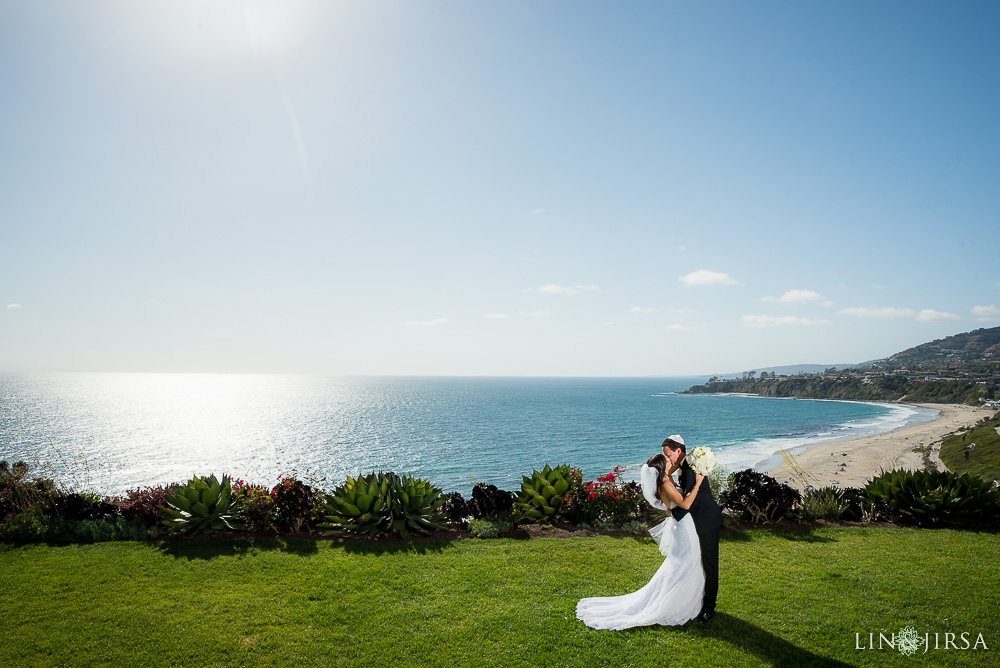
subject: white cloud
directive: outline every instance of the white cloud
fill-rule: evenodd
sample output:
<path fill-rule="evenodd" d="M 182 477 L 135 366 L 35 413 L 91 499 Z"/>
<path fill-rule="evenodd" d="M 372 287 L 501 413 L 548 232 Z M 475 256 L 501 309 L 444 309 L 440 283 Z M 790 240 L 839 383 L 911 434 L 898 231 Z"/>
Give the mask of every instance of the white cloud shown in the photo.
<path fill-rule="evenodd" d="M 571 286 L 564 286 L 553 284 L 548 284 L 534 288 L 529 288 L 524 291 L 529 292 L 536 290 L 545 294 L 560 295 L 575 295 L 585 291 L 594 291 L 599 289 L 597 285 L 578 284 Z"/>
<path fill-rule="evenodd" d="M 17 303 L 11 303 L 6 306 L 7 309 L 20 309 L 22 308 L 21 304 Z"/>
<path fill-rule="evenodd" d="M 1000 316 L 1000 310 L 995 305 L 985 306 L 980 306 L 976 305 L 971 310 L 973 314 L 981 318 L 991 318 Z"/>
<path fill-rule="evenodd" d="M 684 325 L 675 323 L 667 326 L 666 329 L 670 331 L 693 331 L 705 328 L 709 325 L 707 323 L 703 323 L 699 325 Z"/>
<path fill-rule="evenodd" d="M 821 305 L 825 307 L 832 307 L 835 303 L 831 300 L 827 299 L 822 302 Z"/>
<path fill-rule="evenodd" d="M 916 320 L 923 322 L 939 322 L 961 320 L 961 317 L 953 313 L 936 311 L 932 309 L 922 309 L 916 316 Z"/>
<path fill-rule="evenodd" d="M 884 307 L 877 308 L 867 307 L 852 307 L 839 310 L 837 315 L 852 315 L 860 318 L 875 319 L 891 319 L 909 317 L 917 315 L 913 309 L 906 308 Z"/>
<path fill-rule="evenodd" d="M 500 313 L 490 313 L 485 315 L 486 318 L 493 319 L 506 319 L 510 317 L 509 315 Z"/>
<path fill-rule="evenodd" d="M 728 285 L 738 285 L 738 282 L 725 273 L 712 271 L 703 269 L 695 271 L 678 278 L 686 287 L 701 286 Z"/>
<path fill-rule="evenodd" d="M 402 324 L 409 326 L 422 326 L 426 327 L 431 326 L 435 326 L 449 323 L 450 322 L 448 318 L 436 318 L 436 319 L 421 321 L 407 321 Z"/>
<path fill-rule="evenodd" d="M 542 208 L 537 208 L 532 210 L 532 214 L 535 215 L 540 215 L 544 213 L 546 209 Z"/>
<path fill-rule="evenodd" d="M 833 305 L 833 301 L 826 299 L 820 294 L 814 291 L 798 289 L 793 289 L 788 291 L 779 298 L 771 296 L 767 296 L 761 299 L 762 302 L 773 302 L 787 304 L 804 304 L 820 302 L 822 306 L 828 307 Z"/>
<path fill-rule="evenodd" d="M 630 312 L 637 313 L 650 313 L 654 312 L 654 307 L 644 307 L 634 306 L 630 308 Z"/>
<path fill-rule="evenodd" d="M 686 245 L 680 245 L 677 250 L 680 252 L 682 252 L 686 251 Z"/>
<path fill-rule="evenodd" d="M 742 317 L 742 324 L 747 327 L 799 326 L 813 326 L 830 324 L 829 320 L 814 319 L 791 316 L 746 315 Z"/>
<path fill-rule="evenodd" d="M 995 281 L 994 284 L 994 286 L 998 289 L 1000 289 L 1000 281 Z"/>

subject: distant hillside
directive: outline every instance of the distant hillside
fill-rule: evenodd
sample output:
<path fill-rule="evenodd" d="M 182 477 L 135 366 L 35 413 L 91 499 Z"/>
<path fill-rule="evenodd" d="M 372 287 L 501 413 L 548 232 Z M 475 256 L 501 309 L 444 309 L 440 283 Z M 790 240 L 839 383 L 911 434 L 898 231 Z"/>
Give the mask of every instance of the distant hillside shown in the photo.
<path fill-rule="evenodd" d="M 763 367 L 750 370 L 756 373 L 773 373 L 776 375 L 790 375 L 814 373 L 822 373 L 829 368 L 846 369 L 870 365 L 871 362 L 860 364 L 802 364 L 779 366 Z M 741 378 L 746 372 L 719 374 L 719 378 Z"/>
<path fill-rule="evenodd" d="M 970 366 L 991 365 L 1000 363 L 1000 326 L 958 334 L 919 345 L 893 355 L 884 361 L 885 365 L 895 368 L 937 368 L 959 366 Z"/>
<path fill-rule="evenodd" d="M 885 359 L 858 365 L 843 365 L 836 368 L 808 365 L 800 365 L 745 372 L 737 378 L 712 377 L 707 383 L 689 388 L 686 393 L 745 393 L 763 396 L 946 403 L 962 403 L 974 405 L 1000 406 L 1000 327 L 959 334 L 911 348 Z"/>
<path fill-rule="evenodd" d="M 982 420 L 973 428 L 945 439 L 940 447 L 940 457 L 949 469 L 958 473 L 969 473 L 993 480 L 1000 479 L 1000 417 L 995 416 L 991 419 Z"/>

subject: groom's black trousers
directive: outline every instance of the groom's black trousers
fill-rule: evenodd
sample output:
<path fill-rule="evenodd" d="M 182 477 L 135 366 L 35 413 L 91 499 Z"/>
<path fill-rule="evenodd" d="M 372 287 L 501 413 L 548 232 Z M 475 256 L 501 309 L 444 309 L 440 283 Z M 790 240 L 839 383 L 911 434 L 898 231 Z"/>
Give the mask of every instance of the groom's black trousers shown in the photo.
<path fill-rule="evenodd" d="M 719 556 L 719 528 L 715 527 L 703 533 L 699 531 L 698 536 L 700 545 L 703 567 L 705 574 L 705 588 L 702 608 L 703 612 L 715 613 L 718 590 Z"/>
<path fill-rule="evenodd" d="M 703 567 L 705 574 L 705 588 L 702 608 L 702 612 L 715 613 L 718 590 L 719 536 L 722 520 L 721 509 L 715 500 L 709 484 L 705 480 L 689 510 L 674 508 L 672 512 L 675 519 L 679 521 L 686 514 L 691 514 L 699 540 Z M 685 495 L 693 488 L 696 480 L 695 472 L 685 463 L 681 466 L 680 484 Z"/>

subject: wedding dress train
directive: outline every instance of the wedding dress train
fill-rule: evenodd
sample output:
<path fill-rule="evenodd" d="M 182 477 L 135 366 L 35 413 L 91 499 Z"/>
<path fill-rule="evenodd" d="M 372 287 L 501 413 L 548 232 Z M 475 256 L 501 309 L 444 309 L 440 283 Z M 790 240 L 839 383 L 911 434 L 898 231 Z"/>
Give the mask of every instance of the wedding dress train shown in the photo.
<path fill-rule="evenodd" d="M 576 617 L 593 629 L 619 630 L 647 625 L 681 625 L 697 616 L 701 610 L 705 581 L 698 538 L 692 518 L 688 515 L 678 522 L 669 515 L 664 521 L 649 531 L 657 542 L 665 559 L 650 581 L 638 591 L 619 596 L 584 598 L 577 604 Z M 666 509 L 661 501 L 650 499 L 651 494 L 645 494 L 653 505 Z M 644 494 L 648 485 L 643 474 Z"/>

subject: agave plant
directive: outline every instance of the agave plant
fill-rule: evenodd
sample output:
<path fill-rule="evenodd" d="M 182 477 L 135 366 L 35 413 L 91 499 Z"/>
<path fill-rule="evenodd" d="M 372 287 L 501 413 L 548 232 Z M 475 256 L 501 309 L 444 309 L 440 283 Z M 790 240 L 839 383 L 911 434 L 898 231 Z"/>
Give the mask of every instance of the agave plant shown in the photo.
<path fill-rule="evenodd" d="M 356 479 L 348 477 L 346 482 L 327 497 L 326 510 L 327 522 L 320 525 L 333 535 L 353 534 L 375 536 L 384 533 L 394 532 L 405 538 L 413 531 L 428 534 L 444 526 L 446 516 L 442 508 L 446 501 L 439 488 L 435 487 L 427 480 L 400 476 L 394 473 L 372 473 Z"/>
<path fill-rule="evenodd" d="M 343 485 L 334 490 L 332 494 L 326 497 L 325 514 L 327 521 L 318 526 L 328 529 L 327 533 L 331 535 L 356 534 L 366 534 L 373 537 L 387 530 L 388 526 L 385 516 L 390 480 L 383 472 L 373 473 L 356 479 L 348 477 Z"/>
<path fill-rule="evenodd" d="M 963 525 L 973 523 L 990 523 L 1000 518 L 1000 492 L 994 490 L 991 483 L 967 473 L 960 475 L 950 471 L 916 471 L 894 470 L 882 474 L 868 482 L 865 489 L 871 501 L 885 501 L 901 519 L 924 525 Z"/>
<path fill-rule="evenodd" d="M 844 510 L 844 490 L 834 487 L 824 487 L 816 489 L 809 489 L 803 495 L 799 505 L 799 515 L 806 520 L 814 520 L 818 519 L 831 520 L 840 520 Z"/>
<path fill-rule="evenodd" d="M 521 491 L 518 496 L 517 507 L 523 510 L 527 518 L 534 521 L 543 520 L 554 520 L 559 518 L 565 510 L 565 502 L 567 494 L 571 487 L 571 470 L 569 464 L 565 464 L 552 468 L 547 463 L 541 471 L 533 470 L 531 477 L 522 476 Z"/>
<path fill-rule="evenodd" d="M 411 476 L 402 477 L 390 473 L 390 491 L 388 507 L 392 531 L 404 537 L 408 536 L 411 530 L 426 535 L 445 526 L 446 516 L 441 508 L 448 499 L 441 494 L 441 490 L 431 484 L 428 480 L 415 478 Z"/>
<path fill-rule="evenodd" d="M 220 483 L 214 474 L 207 478 L 194 476 L 186 485 L 173 488 L 164 495 L 165 506 L 160 507 L 161 522 L 170 530 L 190 534 L 240 528 L 240 523 L 234 519 L 233 512 L 236 501 L 232 492 L 230 477 L 224 474 Z"/>

